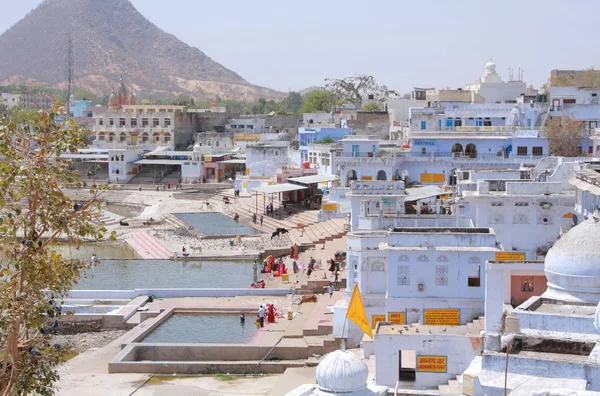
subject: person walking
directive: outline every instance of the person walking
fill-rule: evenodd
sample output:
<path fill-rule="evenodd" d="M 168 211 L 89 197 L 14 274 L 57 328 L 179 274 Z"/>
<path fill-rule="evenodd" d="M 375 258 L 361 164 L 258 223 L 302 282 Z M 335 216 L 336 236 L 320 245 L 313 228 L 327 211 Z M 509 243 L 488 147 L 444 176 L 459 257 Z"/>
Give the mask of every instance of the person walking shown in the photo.
<path fill-rule="evenodd" d="M 258 315 L 261 329 L 263 326 L 264 328 L 264 321 L 265 313 L 265 309 L 263 305 L 261 305 L 258 311 Z"/>
<path fill-rule="evenodd" d="M 140 183 L 139 188 L 140 193 L 142 190 L 142 186 Z"/>
<path fill-rule="evenodd" d="M 330 283 L 328 287 L 328 292 L 331 299 L 334 291 L 334 287 L 332 283 Z"/>
<path fill-rule="evenodd" d="M 257 224 L 257 217 L 256 213 L 254 214 L 253 215 L 253 223 L 256 224 Z"/>
<path fill-rule="evenodd" d="M 264 218 L 262 214 L 260 218 L 260 222 L 261 228 L 263 225 L 263 220 Z"/>

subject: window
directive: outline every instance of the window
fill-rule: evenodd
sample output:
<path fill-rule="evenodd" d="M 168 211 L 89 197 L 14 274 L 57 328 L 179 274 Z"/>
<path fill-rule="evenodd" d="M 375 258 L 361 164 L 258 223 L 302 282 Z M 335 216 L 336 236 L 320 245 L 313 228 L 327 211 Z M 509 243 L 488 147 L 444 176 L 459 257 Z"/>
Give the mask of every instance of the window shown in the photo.
<path fill-rule="evenodd" d="M 121 127 L 125 127 L 126 125 L 126 119 L 124 118 L 120 118 L 119 120 L 119 124 Z"/>
<path fill-rule="evenodd" d="M 517 149 L 517 155 L 522 156 L 526 156 L 528 153 L 528 148 L 525 146 L 518 146 Z"/>
<path fill-rule="evenodd" d="M 164 126 L 166 127 L 170 127 L 171 125 L 171 119 L 169 118 L 165 118 L 164 121 Z"/>
<path fill-rule="evenodd" d="M 252 130 L 254 129 L 254 126 L 252 125 L 246 125 L 246 128 Z"/>
<path fill-rule="evenodd" d="M 132 127 L 136 127 L 137 125 L 137 120 L 136 118 L 132 118 L 130 121 L 131 128 Z"/>
<path fill-rule="evenodd" d="M 425 130 L 427 128 L 427 124 L 426 121 L 421 121 L 421 130 Z"/>
<path fill-rule="evenodd" d="M 534 146 L 532 149 L 533 156 L 543 156 L 543 147 L 539 146 Z"/>
<path fill-rule="evenodd" d="M 99 119 L 99 124 L 100 126 L 104 125 L 103 119 Z"/>
<path fill-rule="evenodd" d="M 576 104 L 576 99 L 563 99 L 563 104 Z"/>
<path fill-rule="evenodd" d="M 454 127 L 461 127 L 462 125 L 462 121 L 461 119 L 457 119 L 455 120 L 454 121 Z"/>
<path fill-rule="evenodd" d="M 229 126 L 233 129 L 237 129 L 237 125 L 235 124 Z"/>
<path fill-rule="evenodd" d="M 148 118 L 143 118 L 142 121 L 142 127 L 147 127 L 149 122 Z"/>
<path fill-rule="evenodd" d="M 153 127 L 158 127 L 160 126 L 160 122 L 159 118 L 153 118 Z"/>
<path fill-rule="evenodd" d="M 454 123 L 452 119 L 447 119 L 446 122 L 446 126 L 449 127 L 453 127 Z"/>
<path fill-rule="evenodd" d="M 313 124 L 314 122 L 313 118 L 312 120 L 311 118 L 309 121 L 309 124 Z"/>
<path fill-rule="evenodd" d="M 126 136 L 125 134 L 121 134 L 120 137 L 120 142 L 125 142 L 126 140 Z"/>
<path fill-rule="evenodd" d="M 468 280 L 468 287 L 480 287 L 480 278 L 478 277 L 469 277 Z"/>
<path fill-rule="evenodd" d="M 244 125 L 238 125 L 238 129 L 244 129 Z"/>
<path fill-rule="evenodd" d="M 483 122 L 483 126 L 492 126 L 492 121 L 490 120 L 484 120 Z"/>
<path fill-rule="evenodd" d="M 421 150 L 421 154 L 424 155 L 428 154 L 427 153 L 427 150 L 424 146 Z"/>
<path fill-rule="evenodd" d="M 110 117 L 109 124 L 111 126 L 115 125 L 114 124 L 114 120 L 111 118 Z"/>

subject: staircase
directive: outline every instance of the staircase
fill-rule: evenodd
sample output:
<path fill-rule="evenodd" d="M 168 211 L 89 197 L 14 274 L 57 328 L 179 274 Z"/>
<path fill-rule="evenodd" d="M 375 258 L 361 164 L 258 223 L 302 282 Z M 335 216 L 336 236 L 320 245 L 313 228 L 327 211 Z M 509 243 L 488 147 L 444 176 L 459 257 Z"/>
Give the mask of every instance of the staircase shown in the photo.
<path fill-rule="evenodd" d="M 141 232 L 134 232 L 130 234 L 126 240 L 128 244 L 132 247 L 141 258 L 146 259 L 170 259 L 174 254 L 158 240 L 145 232 Z"/>
<path fill-rule="evenodd" d="M 457 395 L 462 395 L 462 381 L 461 376 L 456 376 L 456 380 L 449 380 L 447 385 L 438 385 L 438 389 L 440 393 L 446 394 Z"/>
<path fill-rule="evenodd" d="M 102 223 L 106 226 L 115 225 L 119 224 L 119 223 L 124 217 L 105 210 L 102 210 L 98 219 L 94 220 L 94 224 L 95 223 L 99 224 Z"/>

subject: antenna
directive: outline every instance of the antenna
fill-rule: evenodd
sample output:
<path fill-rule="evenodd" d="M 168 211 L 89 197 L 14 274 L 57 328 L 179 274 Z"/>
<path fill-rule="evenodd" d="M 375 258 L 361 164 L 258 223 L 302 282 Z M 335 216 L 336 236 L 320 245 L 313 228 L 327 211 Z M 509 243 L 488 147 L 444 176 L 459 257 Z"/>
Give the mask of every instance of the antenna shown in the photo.
<path fill-rule="evenodd" d="M 67 35 L 67 44 L 66 63 L 67 81 L 68 79 L 67 96 L 66 101 L 67 109 L 67 113 L 70 118 L 70 100 L 72 89 L 72 84 L 74 69 L 73 42 L 72 36 L 69 32 Z"/>

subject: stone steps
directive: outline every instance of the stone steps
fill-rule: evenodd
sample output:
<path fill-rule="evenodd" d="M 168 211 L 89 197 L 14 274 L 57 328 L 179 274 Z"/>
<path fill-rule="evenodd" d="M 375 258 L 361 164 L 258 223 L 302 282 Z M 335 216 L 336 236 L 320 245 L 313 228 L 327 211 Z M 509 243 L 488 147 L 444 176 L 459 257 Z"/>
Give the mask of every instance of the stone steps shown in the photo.
<path fill-rule="evenodd" d="M 129 245 L 133 248 L 140 257 L 148 259 L 168 259 L 172 257 L 173 253 L 155 238 L 145 232 L 133 232 L 126 240 Z"/>

